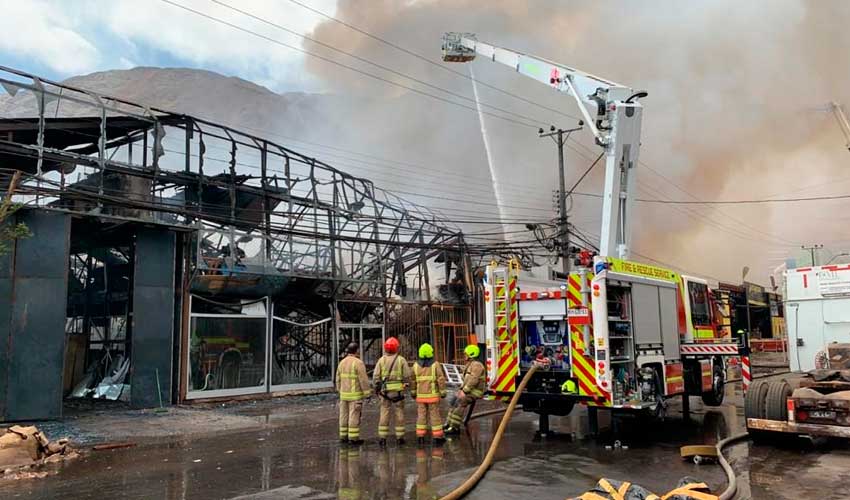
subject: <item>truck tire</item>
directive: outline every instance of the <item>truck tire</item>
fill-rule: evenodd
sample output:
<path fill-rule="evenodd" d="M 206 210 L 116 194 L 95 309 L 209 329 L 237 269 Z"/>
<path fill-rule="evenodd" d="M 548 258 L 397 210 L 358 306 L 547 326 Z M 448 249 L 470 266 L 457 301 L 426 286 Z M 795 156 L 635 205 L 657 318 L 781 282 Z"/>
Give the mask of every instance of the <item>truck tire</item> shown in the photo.
<path fill-rule="evenodd" d="M 745 409 L 745 418 L 756 418 L 761 419 L 765 418 L 765 400 L 768 388 L 767 382 L 759 380 L 751 384 L 745 398 L 744 411 Z"/>
<path fill-rule="evenodd" d="M 705 405 L 712 406 L 719 406 L 723 403 L 725 395 L 725 373 L 722 360 L 719 362 L 714 364 L 712 375 L 712 387 L 711 391 L 702 393 L 702 400 Z"/>
<path fill-rule="evenodd" d="M 745 414 L 745 418 L 753 418 L 764 419 L 766 416 L 766 399 L 768 388 L 768 382 L 760 380 L 752 383 L 745 397 L 745 402 L 744 406 Z M 747 427 L 747 430 L 752 440 L 758 444 L 767 444 L 771 442 L 771 432 Z"/>
<path fill-rule="evenodd" d="M 787 421 L 788 417 L 787 406 L 787 398 L 791 396 L 792 391 L 790 385 L 784 380 L 779 381 L 773 381 L 769 382 L 765 401 L 765 415 L 768 420 Z"/>

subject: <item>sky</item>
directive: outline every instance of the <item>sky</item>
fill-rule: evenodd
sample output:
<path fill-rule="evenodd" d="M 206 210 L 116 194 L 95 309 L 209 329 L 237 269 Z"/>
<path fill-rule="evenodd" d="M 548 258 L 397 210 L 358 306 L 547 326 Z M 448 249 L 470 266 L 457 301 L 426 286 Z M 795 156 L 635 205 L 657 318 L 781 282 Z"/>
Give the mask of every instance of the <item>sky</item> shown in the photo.
<path fill-rule="evenodd" d="M 320 82 L 304 71 L 302 54 L 282 46 L 260 43 L 256 39 L 158 0 L 0 0 L 0 60 L 3 64 L 54 79 L 111 69 L 124 69 L 139 66 L 198 67 L 244 78 L 277 91 L 322 89 Z M 256 15 L 279 20 L 295 31 L 306 33 L 311 31 L 321 19 L 318 15 L 281 0 L 253 0 L 249 2 L 233 2 L 232 5 L 242 5 Z M 275 39 L 300 47 L 299 37 L 281 33 L 219 5 L 203 0 L 178 0 L 181 4 L 264 33 L 274 32 Z M 331 15 L 335 14 L 335 0 L 310 0 L 312 6 Z"/>

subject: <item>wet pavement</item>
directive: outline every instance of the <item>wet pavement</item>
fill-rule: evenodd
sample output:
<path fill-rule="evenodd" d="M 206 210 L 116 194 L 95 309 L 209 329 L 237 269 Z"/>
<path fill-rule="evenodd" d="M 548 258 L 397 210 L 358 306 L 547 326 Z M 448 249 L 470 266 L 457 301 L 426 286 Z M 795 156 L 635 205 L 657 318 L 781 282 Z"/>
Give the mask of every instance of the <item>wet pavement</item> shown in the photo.
<path fill-rule="evenodd" d="M 485 454 L 500 416 L 486 417 L 471 422 L 468 432 L 440 447 L 416 447 L 411 422 L 408 418 L 408 444 L 380 449 L 375 438 L 377 404 L 366 405 L 363 430 L 368 443 L 360 447 L 340 447 L 336 442 L 336 411 L 332 400 L 319 398 L 306 404 L 268 403 L 202 411 L 192 417 L 198 432 L 142 441 L 134 448 L 86 453 L 83 458 L 48 467 L 51 475 L 40 480 L 0 480 L 0 498 L 37 498 L 218 499 L 433 498 L 451 490 L 466 479 Z M 480 485 L 466 498 L 487 500 L 507 498 L 563 499 L 591 488 L 600 477 L 631 480 L 659 493 L 672 489 L 683 475 L 706 481 L 716 492 L 725 488 L 725 478 L 719 465 L 696 465 L 679 458 L 679 447 L 686 444 L 711 443 L 744 429 L 739 393 L 718 409 L 705 409 L 692 397 L 692 421 L 683 421 L 677 400 L 671 403 L 665 423 L 630 419 L 622 421 L 620 438 L 627 449 L 608 448 L 613 442 L 607 413 L 599 413 L 603 434 L 599 439 L 586 438 L 586 411 L 578 408 L 567 418 L 552 417 L 552 426 L 559 435 L 543 440 L 536 438 L 537 420 L 534 414 L 516 413 L 501 444 L 494 466 Z M 850 497 L 850 447 L 845 442 L 813 445 L 757 446 L 746 442 L 732 447 L 727 454 L 739 477 L 741 498 L 794 499 L 837 499 Z M 215 421 L 222 414 L 256 424 L 252 427 L 216 430 Z M 169 419 L 161 418 L 145 426 L 169 426 Z M 413 416 L 413 405 L 408 405 L 407 414 Z M 203 415 L 211 417 L 205 425 Z"/>

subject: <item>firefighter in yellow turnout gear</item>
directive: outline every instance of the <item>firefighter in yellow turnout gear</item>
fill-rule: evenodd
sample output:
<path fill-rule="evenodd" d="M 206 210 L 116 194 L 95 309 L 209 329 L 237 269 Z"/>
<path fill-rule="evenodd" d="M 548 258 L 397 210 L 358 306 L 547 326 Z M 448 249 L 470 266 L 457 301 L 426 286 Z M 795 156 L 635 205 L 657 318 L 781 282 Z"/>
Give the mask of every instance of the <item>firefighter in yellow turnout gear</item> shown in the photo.
<path fill-rule="evenodd" d="M 476 345 L 468 345 L 464 350 L 467 360 L 463 375 L 463 381 L 461 389 L 457 393 L 451 409 L 448 413 L 445 432 L 448 433 L 458 433 L 463 423 L 464 417 L 468 407 L 475 401 L 483 397 L 486 385 L 486 373 L 484 365 L 477 360 L 480 354 L 480 348 Z"/>
<path fill-rule="evenodd" d="M 411 391 L 416 398 L 417 412 L 416 434 L 418 442 L 423 444 L 429 429 L 434 440 L 438 442 L 444 441 L 444 431 L 439 409 L 440 399 L 446 396 L 446 381 L 441 364 L 434 360 L 433 348 L 429 343 L 425 343 L 420 346 L 418 354 L 419 360 L 413 367 L 415 383 Z"/>
<path fill-rule="evenodd" d="M 404 416 L 404 391 L 408 388 L 411 377 L 411 371 L 404 357 L 398 354 L 399 342 L 395 337 L 389 337 L 384 344 L 385 355 L 380 358 L 375 367 L 373 378 L 373 383 L 376 393 L 380 398 L 380 412 L 378 428 L 379 444 L 383 447 L 386 443 L 386 439 L 390 433 L 390 420 L 394 415 L 394 430 L 398 444 L 403 444 L 405 431 Z"/>
<path fill-rule="evenodd" d="M 358 343 L 350 343 L 346 350 L 347 356 L 339 363 L 336 374 L 336 387 L 340 395 L 339 432 L 340 442 L 348 442 L 352 444 L 361 444 L 364 442 L 360 438 L 360 422 L 363 404 L 363 400 L 370 396 L 370 385 L 364 362 L 358 358 L 359 347 Z"/>

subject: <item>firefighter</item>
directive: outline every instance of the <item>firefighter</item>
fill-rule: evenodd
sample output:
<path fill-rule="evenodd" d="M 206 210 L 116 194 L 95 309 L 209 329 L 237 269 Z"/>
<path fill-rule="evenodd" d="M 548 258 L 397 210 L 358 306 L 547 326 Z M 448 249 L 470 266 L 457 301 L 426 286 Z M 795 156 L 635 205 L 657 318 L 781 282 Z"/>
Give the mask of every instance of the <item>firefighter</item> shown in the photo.
<path fill-rule="evenodd" d="M 381 446 L 386 445 L 386 440 L 390 432 L 390 422 L 394 413 L 394 428 L 397 444 L 403 444 L 405 431 L 404 416 L 404 391 L 408 388 L 411 375 L 410 369 L 405 358 L 398 354 L 399 342 L 395 337 L 389 337 L 384 344 L 385 353 L 376 364 L 373 377 L 373 383 L 376 395 L 380 396 L 380 412 L 378 428 L 379 442 Z"/>
<path fill-rule="evenodd" d="M 463 374 L 463 380 L 462 387 L 457 393 L 447 417 L 446 428 L 446 433 L 459 433 L 468 407 L 483 396 L 486 385 L 486 373 L 484 365 L 478 359 L 480 352 L 478 345 L 469 344 L 464 350 L 467 361 Z"/>
<path fill-rule="evenodd" d="M 416 432 L 418 444 L 423 444 L 429 429 L 435 442 L 440 443 L 445 441 L 441 418 L 439 409 L 440 399 L 446 396 L 446 381 L 440 363 L 434 360 L 433 348 L 429 343 L 425 343 L 420 346 L 418 353 L 419 361 L 414 365 L 413 370 L 415 381 L 411 391 L 416 398 L 417 414 Z"/>
<path fill-rule="evenodd" d="M 364 440 L 360 439 L 360 421 L 364 399 L 370 396 L 370 386 L 364 363 L 358 358 L 359 346 L 356 342 L 351 342 L 346 349 L 347 356 L 339 363 L 336 374 L 336 387 L 340 396 L 340 411 L 339 415 L 340 439 L 341 443 L 362 444 Z"/>

